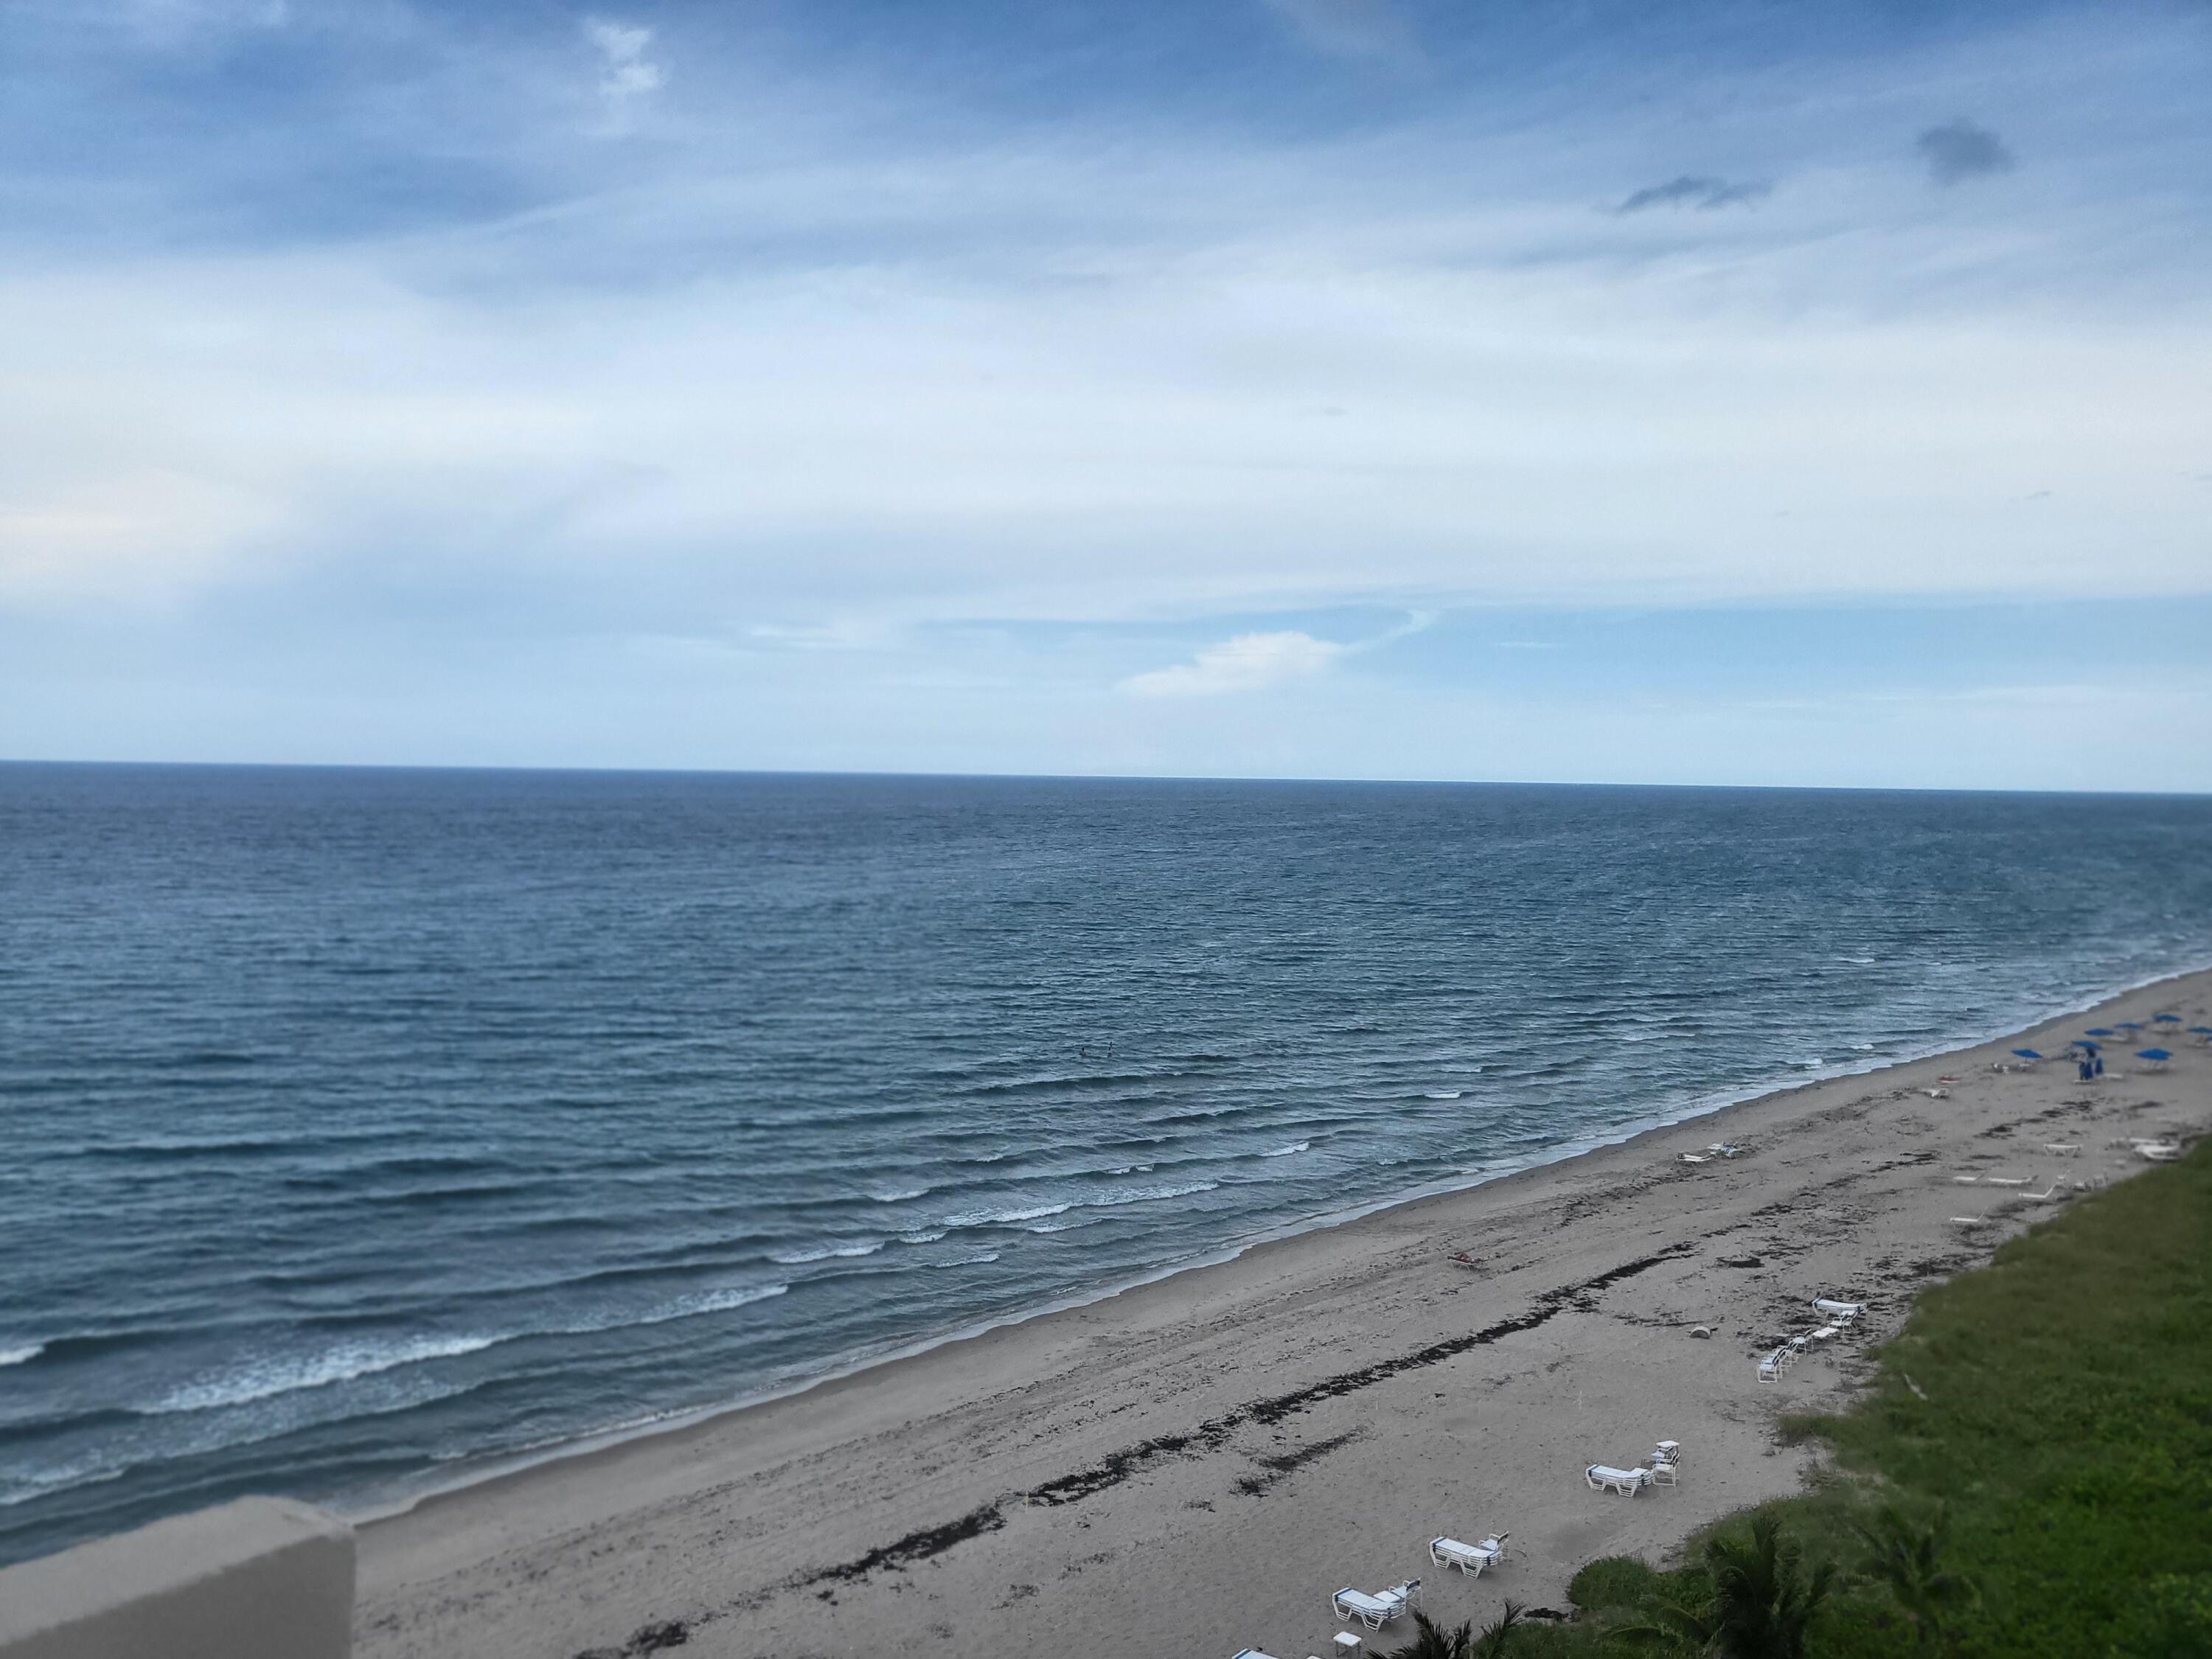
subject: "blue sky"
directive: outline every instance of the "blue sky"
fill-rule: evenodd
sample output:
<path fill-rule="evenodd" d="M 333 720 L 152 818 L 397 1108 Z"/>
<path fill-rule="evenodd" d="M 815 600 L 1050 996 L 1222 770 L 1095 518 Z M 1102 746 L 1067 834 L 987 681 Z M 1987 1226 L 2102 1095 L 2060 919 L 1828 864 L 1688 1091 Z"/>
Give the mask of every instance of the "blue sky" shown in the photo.
<path fill-rule="evenodd" d="M 2212 7 L 1224 0 L 1221 3 L 416 4 L 403 0 L 9 0 L 0 64 L 0 756 L 60 757 L 1434 777 L 2212 789 Z"/>

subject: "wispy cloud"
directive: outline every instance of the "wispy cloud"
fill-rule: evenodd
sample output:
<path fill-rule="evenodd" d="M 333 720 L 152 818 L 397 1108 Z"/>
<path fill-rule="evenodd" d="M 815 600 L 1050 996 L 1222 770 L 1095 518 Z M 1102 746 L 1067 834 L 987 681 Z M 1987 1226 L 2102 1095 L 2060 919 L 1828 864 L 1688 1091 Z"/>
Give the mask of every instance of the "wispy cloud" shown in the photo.
<path fill-rule="evenodd" d="M 1914 144 L 1935 182 L 1946 187 L 1974 179 L 2014 171 L 2016 160 L 1996 133 L 1964 118 L 1922 131 Z"/>
<path fill-rule="evenodd" d="M 1140 696 L 1205 696 L 1258 690 L 1322 672 L 1342 657 L 1349 647 L 1341 643 L 1319 639 L 1300 630 L 1245 633 L 1200 650 L 1192 662 L 1139 674 L 1122 681 L 1120 690 Z"/>
<path fill-rule="evenodd" d="M 1682 175 L 1673 179 L 1635 191 L 1613 210 L 1617 214 L 1632 214 L 1658 207 L 1711 210 L 1730 206 L 1752 206 L 1771 193 L 1771 185 L 1760 181 L 1734 182 L 1716 177 Z"/>
<path fill-rule="evenodd" d="M 1390 0 L 1265 0 L 1269 9 L 1285 21 L 1295 35 L 1309 47 L 1328 55 L 1349 58 L 1408 63 L 1417 61 L 1422 54 L 1407 21 Z"/>
<path fill-rule="evenodd" d="M 661 88 L 666 80 L 663 69 L 645 56 L 653 39 L 653 31 L 647 27 L 595 17 L 586 20 L 583 27 L 587 39 L 601 58 L 601 74 L 598 89 L 610 131 L 627 131 L 641 101 Z"/>

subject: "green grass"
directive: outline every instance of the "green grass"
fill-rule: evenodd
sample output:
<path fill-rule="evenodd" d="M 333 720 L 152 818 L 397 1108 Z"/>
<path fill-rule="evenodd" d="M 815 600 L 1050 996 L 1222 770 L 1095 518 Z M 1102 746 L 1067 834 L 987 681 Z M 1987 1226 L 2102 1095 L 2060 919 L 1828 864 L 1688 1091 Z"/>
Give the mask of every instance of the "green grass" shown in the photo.
<path fill-rule="evenodd" d="M 1832 1443 L 1838 1469 L 1806 1494 L 1767 1505 L 1814 1559 L 1856 1567 L 1864 1553 L 1850 1525 L 1881 1502 L 1925 1515 L 1948 1503 L 1952 1524 L 1947 1565 L 1973 1576 L 1983 1593 L 1979 1605 L 1954 1618 L 1956 1652 L 1978 1659 L 2204 1659 L 2212 1655 L 2212 1141 L 2186 1158 L 2091 1195 L 1999 1249 L 1993 1263 L 1923 1293 L 1902 1334 L 1879 1351 L 1880 1379 L 1848 1413 L 1791 1425 Z M 1820 1659 L 1909 1653 L 1912 1637 L 1884 1588 L 1860 1581 L 1842 1590 L 1820 1616 L 1811 1651 Z M 1595 1564 L 1577 1580 L 1577 1599 L 1591 1608 L 1630 1593 L 1634 1573 Z M 1603 1647 L 1595 1620 L 1528 1643 L 1526 1652 L 1593 1653 Z M 1694 1578 L 1660 1577 L 1694 1591 Z"/>

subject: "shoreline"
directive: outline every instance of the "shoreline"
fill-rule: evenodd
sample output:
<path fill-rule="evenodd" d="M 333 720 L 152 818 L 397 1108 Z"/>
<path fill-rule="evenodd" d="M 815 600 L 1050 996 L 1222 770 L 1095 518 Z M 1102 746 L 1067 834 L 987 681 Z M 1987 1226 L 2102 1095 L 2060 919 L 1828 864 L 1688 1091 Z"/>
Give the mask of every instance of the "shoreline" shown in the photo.
<path fill-rule="evenodd" d="M 673 1618 L 702 1654 L 854 1649 L 888 1639 L 1119 1653 L 1130 1640 L 1322 1650 L 1328 1589 L 1428 1571 L 1405 1553 L 1413 1534 L 1510 1529 L 1526 1555 L 1498 1590 L 1555 1600 L 1575 1566 L 1600 1553 L 1662 1553 L 1695 1524 L 1796 1486 L 1810 1455 L 1772 1444 L 1770 1411 L 1839 1398 L 1857 1369 L 1840 1342 L 1778 1389 L 1754 1387 L 1749 1354 L 1823 1292 L 1875 1304 L 1852 1345 L 1893 1332 L 1917 1285 L 1972 1263 L 2021 1219 L 2004 1196 L 1963 1243 L 1949 1217 L 1968 1204 L 1942 1171 L 1987 1166 L 2019 1126 L 2046 1120 L 2085 1146 L 2107 1121 L 2201 1132 L 2212 1119 L 2205 1050 L 2181 1052 L 2154 1097 L 2117 1074 L 2087 1097 L 2057 1068 L 1998 1074 L 1986 1063 L 2024 1039 L 2050 1048 L 2082 1024 L 2206 1004 L 2212 969 L 2161 977 L 1992 1038 L 1752 1095 L 1544 1163 L 1244 1245 L 1225 1256 L 748 1402 L 474 1476 L 363 1524 L 357 1648 L 362 1657 L 486 1650 L 566 1659 Z M 1579 1462 L 1626 1459 L 1662 1434 L 1691 1449 L 1693 1474 L 1660 1499 L 1593 1504 Z M 1493 1577 L 1445 1589 L 1431 1580 L 1439 1617 L 1487 1616 Z M 1743 1140 L 1745 1158 L 1689 1166 L 1692 1137 Z M 1170 1594 L 1201 1556 L 1231 1596 Z M 2089 1174 L 2095 1154 L 2041 1175 Z M 1690 1322 L 1711 1326 L 1714 1340 L 1684 1341 Z"/>
<path fill-rule="evenodd" d="M 1697 1104 L 1677 1115 L 1638 1118 L 1602 1139 L 1571 1141 L 1551 1153 L 1516 1166 L 1443 1184 L 1429 1183 L 1344 1209 L 1302 1218 L 1139 1275 L 872 1353 L 830 1362 L 819 1372 L 769 1389 L 627 1425 L 617 1424 L 535 1448 L 487 1458 L 477 1468 L 390 1498 L 349 1504 L 339 1499 L 330 1505 L 359 1528 L 411 1515 L 423 1506 L 488 1485 L 501 1483 L 572 1458 L 593 1457 L 664 1435 L 681 1434 L 728 1416 L 761 1409 L 954 1346 L 1111 1301 L 1192 1273 L 1232 1264 L 1258 1249 L 1352 1225 L 1392 1211 L 1475 1191 L 1632 1145 L 1648 1136 L 1780 1099 L 1833 1082 L 1868 1078 L 2025 1036 L 2055 1023 L 2084 1018 L 2140 993 L 2212 975 L 2212 961 L 2146 978 L 2039 1017 L 2027 1024 L 1913 1053 L 1808 1075 L 1802 1082 L 1759 1086 L 1712 1105 Z"/>

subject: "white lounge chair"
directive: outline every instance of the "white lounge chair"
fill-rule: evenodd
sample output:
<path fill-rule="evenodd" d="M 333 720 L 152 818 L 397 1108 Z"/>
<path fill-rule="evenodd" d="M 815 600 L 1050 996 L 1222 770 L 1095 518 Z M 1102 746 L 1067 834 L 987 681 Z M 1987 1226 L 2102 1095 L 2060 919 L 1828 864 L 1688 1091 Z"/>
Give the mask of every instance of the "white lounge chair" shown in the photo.
<path fill-rule="evenodd" d="M 1679 1484 L 1679 1466 L 1671 1462 L 1656 1462 L 1644 1472 L 1648 1484 L 1655 1486 L 1661 1484 L 1674 1486 Z"/>
<path fill-rule="evenodd" d="M 1680 1447 L 1679 1442 L 1670 1439 L 1662 1439 L 1656 1443 L 1653 1457 L 1653 1464 L 1664 1463 L 1679 1466 L 1680 1460 Z"/>
<path fill-rule="evenodd" d="M 1396 1587 L 1370 1595 L 1347 1587 L 1334 1594 L 1331 1603 L 1339 1618 L 1348 1622 L 1355 1619 L 1371 1630 L 1377 1630 L 1405 1611 L 1419 1589 L 1420 1581 L 1413 1578 Z"/>
<path fill-rule="evenodd" d="M 2077 1155 L 2081 1150 L 2081 1143 L 2045 1143 L 2044 1149 L 2046 1152 L 2053 1155 L 2068 1156 Z"/>
<path fill-rule="evenodd" d="M 2018 1188 L 2027 1185 L 2032 1177 L 2014 1177 L 1992 1175 L 1985 1177 L 1987 1184 L 1998 1187 Z"/>
<path fill-rule="evenodd" d="M 2039 1202 L 2048 1201 L 2060 1195 L 2065 1183 L 2055 1177 L 2045 1190 L 2040 1193 L 2022 1193 L 2020 1197 L 2027 1200 Z"/>
<path fill-rule="evenodd" d="M 1240 1650 L 1233 1659 L 1270 1659 L 1270 1656 L 1255 1648 L 1249 1648 Z"/>
<path fill-rule="evenodd" d="M 1786 1346 L 1778 1348 L 1759 1362 L 1758 1369 L 1759 1381 L 1775 1381 L 1778 1379 L 1790 1353 L 1790 1350 Z"/>
<path fill-rule="evenodd" d="M 1651 1481 L 1650 1471 L 1642 1468 L 1626 1470 L 1602 1465 L 1592 1465 L 1586 1468 L 1586 1480 L 1592 1491 L 1609 1490 L 1623 1496 L 1633 1496 Z"/>
<path fill-rule="evenodd" d="M 1490 1550 L 1448 1537 L 1438 1537 L 1429 1541 L 1429 1554 L 1433 1563 L 1440 1567 L 1456 1568 L 1468 1577 L 1479 1577 L 1483 1569 L 1492 1563 L 1494 1557 Z"/>
<path fill-rule="evenodd" d="M 1823 1315 L 1834 1325 L 1849 1325 L 1864 1310 L 1865 1304 L 1826 1298 L 1815 1298 L 1812 1305 L 1817 1313 Z"/>

